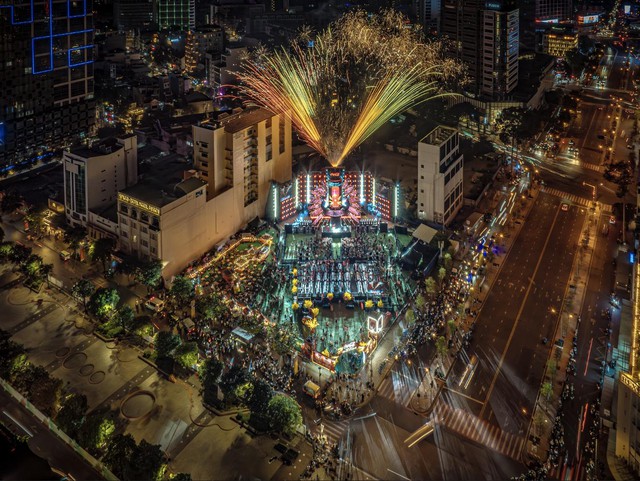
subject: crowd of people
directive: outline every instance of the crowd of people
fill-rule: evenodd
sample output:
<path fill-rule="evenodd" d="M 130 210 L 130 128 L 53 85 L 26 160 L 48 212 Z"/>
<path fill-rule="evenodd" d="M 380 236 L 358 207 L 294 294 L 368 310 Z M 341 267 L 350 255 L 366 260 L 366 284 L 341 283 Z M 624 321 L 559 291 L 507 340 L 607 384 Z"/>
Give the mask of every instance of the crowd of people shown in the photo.
<path fill-rule="evenodd" d="M 383 234 L 371 233 L 366 230 L 360 230 L 360 226 L 353 227 L 352 236 L 342 239 L 341 256 L 343 259 L 382 262 L 396 255 L 397 251 L 394 237 Z"/>
<path fill-rule="evenodd" d="M 329 259 L 332 258 L 332 240 L 328 238 L 308 237 L 297 239 L 293 236 L 288 241 L 285 247 L 284 258 L 286 260 L 308 261 Z"/>
<path fill-rule="evenodd" d="M 348 292 L 355 296 L 367 297 L 380 295 L 385 288 L 378 268 L 375 264 L 367 262 L 357 262 L 325 260 L 302 263 L 298 268 L 298 295 L 304 297 L 314 297 L 329 293 L 343 293 Z"/>

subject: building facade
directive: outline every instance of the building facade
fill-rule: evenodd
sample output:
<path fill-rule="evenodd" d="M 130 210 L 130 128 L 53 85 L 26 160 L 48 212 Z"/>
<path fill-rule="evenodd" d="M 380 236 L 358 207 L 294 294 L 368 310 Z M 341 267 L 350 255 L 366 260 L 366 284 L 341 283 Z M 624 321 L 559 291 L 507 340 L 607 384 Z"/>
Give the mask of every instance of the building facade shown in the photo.
<path fill-rule="evenodd" d="M 543 53 L 553 56 L 561 58 L 565 57 L 566 53 L 578 47 L 578 37 L 577 33 L 566 33 L 544 32 L 542 39 Z"/>
<path fill-rule="evenodd" d="M 440 23 L 442 34 L 450 40 L 449 46 L 450 54 L 463 62 L 467 67 L 467 73 L 470 79 L 469 92 L 472 95 L 495 100 L 504 100 L 514 91 L 518 83 L 519 27 L 519 13 L 514 1 L 505 1 L 487 2 L 476 0 L 443 0 Z"/>
<path fill-rule="evenodd" d="M 115 0 L 113 4 L 114 10 L 114 22 L 117 29 L 124 30 L 147 28 L 151 27 L 155 23 L 156 13 L 156 4 L 154 0 Z"/>
<path fill-rule="evenodd" d="M 185 67 L 190 71 L 194 71 L 198 66 L 198 64 L 205 64 L 206 55 L 208 52 L 214 57 L 220 58 L 224 48 L 224 33 L 221 27 L 213 25 L 198 27 L 196 30 L 190 31 L 187 37 L 185 57 Z"/>
<path fill-rule="evenodd" d="M 94 58 L 92 1 L 88 0 L 69 2 L 65 0 L 18 0 L 0 3 L 0 83 L 2 90 L 0 97 L 0 168 L 9 170 L 12 166 L 37 160 L 50 155 L 55 151 L 90 133 L 95 122 L 93 63 Z"/>
<path fill-rule="evenodd" d="M 249 108 L 229 114 L 219 114 L 214 118 L 193 127 L 194 162 L 192 170 L 181 171 L 182 177 L 176 180 L 176 172 L 170 172 L 165 181 L 143 181 L 118 193 L 118 209 L 121 251 L 145 260 L 160 259 L 163 263 L 163 276 L 168 279 L 180 272 L 193 260 L 237 232 L 254 218 L 264 216 L 272 181 L 283 182 L 291 180 L 291 124 L 288 118 L 257 108 Z"/>
<path fill-rule="evenodd" d="M 89 211 L 102 209 L 116 202 L 118 191 L 132 185 L 137 182 L 137 138 L 133 135 L 117 139 L 111 138 L 101 142 L 89 148 L 82 148 L 74 149 L 63 154 L 64 173 L 64 190 L 65 216 L 69 224 L 73 226 L 87 226 L 89 222 Z"/>
<path fill-rule="evenodd" d="M 157 0 L 156 8 L 157 16 L 157 22 L 160 29 L 175 29 L 187 31 L 195 29 L 196 22 L 195 17 L 195 0 Z"/>
<path fill-rule="evenodd" d="M 457 130 L 443 126 L 439 126 L 421 139 L 418 145 L 418 199 L 417 212 L 419 218 L 440 224 L 447 225 L 451 222 L 463 204 L 463 156 L 459 149 L 459 134 Z"/>

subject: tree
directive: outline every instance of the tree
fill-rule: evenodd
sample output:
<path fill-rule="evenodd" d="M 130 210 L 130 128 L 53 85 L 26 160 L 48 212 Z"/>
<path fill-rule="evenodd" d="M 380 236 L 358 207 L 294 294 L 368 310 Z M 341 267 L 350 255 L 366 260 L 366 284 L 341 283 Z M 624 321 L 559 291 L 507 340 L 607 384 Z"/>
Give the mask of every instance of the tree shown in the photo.
<path fill-rule="evenodd" d="M 75 255 L 79 246 L 86 236 L 86 231 L 84 228 L 75 226 L 77 227 L 66 228 L 64 236 L 64 241 L 68 244 L 70 249 L 71 249 Z"/>
<path fill-rule="evenodd" d="M 202 393 L 204 402 L 211 405 L 215 404 L 217 400 L 218 387 L 217 383 L 223 369 L 223 364 L 217 359 L 211 358 L 206 361 L 201 369 L 200 374 L 202 381 L 202 386 L 203 388 Z"/>
<path fill-rule="evenodd" d="M 134 322 L 135 315 L 133 309 L 128 305 L 122 305 L 118 310 L 118 319 L 122 328 L 125 333 L 133 326 Z"/>
<path fill-rule="evenodd" d="M 119 478 L 125 480 L 134 479 L 133 474 L 132 464 L 139 461 L 135 457 L 138 451 L 136 443 L 133 437 L 129 434 L 117 434 L 108 441 L 106 452 L 104 456 L 103 461 L 109 468 L 114 475 Z"/>
<path fill-rule="evenodd" d="M 9 259 L 15 264 L 19 265 L 25 262 L 29 257 L 32 253 L 32 249 L 21 244 L 13 244 L 13 245 Z"/>
<path fill-rule="evenodd" d="M 216 319 L 223 313 L 224 307 L 218 295 L 213 293 L 203 297 L 199 297 L 196 301 L 196 309 L 199 314 L 204 318 L 208 320 L 212 320 Z"/>
<path fill-rule="evenodd" d="M 82 301 L 85 312 L 87 311 L 87 299 L 91 297 L 95 293 L 96 289 L 94 284 L 90 280 L 84 279 L 79 279 L 72 287 L 72 293 L 76 298 Z"/>
<path fill-rule="evenodd" d="M 170 478 L 171 481 L 192 481 L 191 475 L 188 473 L 180 472 L 182 473 L 178 473 L 171 477 Z"/>
<path fill-rule="evenodd" d="M 0 377 L 6 379 L 10 379 L 15 371 L 16 365 L 15 360 L 20 356 L 24 356 L 25 350 L 23 346 L 13 341 L 10 334 L 6 331 L 0 330 Z"/>
<path fill-rule="evenodd" d="M 191 369 L 197 362 L 199 357 L 199 353 L 197 343 L 193 342 L 186 342 L 177 347 L 175 351 L 175 359 L 183 368 L 187 369 Z"/>
<path fill-rule="evenodd" d="M 136 452 L 135 457 L 130 460 L 131 462 L 130 468 L 132 476 L 128 479 L 147 481 L 157 481 L 162 479 L 166 466 L 164 464 L 164 454 L 162 453 L 160 445 L 154 445 L 149 443 L 143 439 L 136 448 Z"/>
<path fill-rule="evenodd" d="M 446 252 L 443 257 L 443 265 L 447 271 L 450 271 L 453 263 L 452 256 L 449 252 Z"/>
<path fill-rule="evenodd" d="M 34 208 L 30 207 L 25 214 L 24 220 L 28 222 L 29 232 L 33 232 L 35 235 L 39 235 L 43 233 L 44 227 L 44 221 L 42 213 L 36 212 Z"/>
<path fill-rule="evenodd" d="M 300 407 L 297 402 L 288 396 L 281 394 L 275 394 L 268 403 L 267 414 L 270 421 L 270 426 L 274 431 L 289 434 L 293 434 L 298 427 L 302 424 L 302 416 Z"/>
<path fill-rule="evenodd" d="M 415 302 L 415 303 L 418 308 L 422 308 L 425 305 L 426 301 L 424 297 L 420 292 L 416 297 Z"/>
<path fill-rule="evenodd" d="M 448 350 L 448 344 L 446 338 L 443 336 L 441 336 L 436 339 L 436 349 L 438 354 L 441 358 L 442 359 L 447 352 Z"/>
<path fill-rule="evenodd" d="M 167 331 L 161 331 L 156 334 L 154 343 L 158 358 L 166 358 L 170 357 L 174 351 L 180 344 L 180 337 Z"/>
<path fill-rule="evenodd" d="M 434 277 L 427 277 L 425 280 L 425 290 L 429 297 L 432 297 L 436 292 L 436 287 L 437 289 L 436 281 L 432 278 Z"/>
<path fill-rule="evenodd" d="M 448 326 L 450 331 L 450 335 L 452 339 L 457 329 L 457 325 L 455 321 L 455 320 L 452 319 L 448 321 Z"/>
<path fill-rule="evenodd" d="M 156 288 L 160 282 L 162 270 L 162 263 L 156 259 L 139 266 L 135 273 L 136 280 L 146 286 L 148 290 Z"/>
<path fill-rule="evenodd" d="M 86 418 L 88 404 L 86 396 L 79 394 L 71 394 L 64 399 L 61 407 L 55 419 L 58 426 L 69 436 L 73 438 L 76 438 Z"/>
<path fill-rule="evenodd" d="M 112 255 L 115 250 L 116 243 L 115 240 L 109 237 L 105 237 L 95 240 L 90 248 L 89 253 L 90 256 L 93 261 L 102 263 L 103 271 L 107 271 L 107 262 L 111 261 Z"/>
<path fill-rule="evenodd" d="M 91 297 L 88 306 L 91 313 L 95 316 L 103 320 L 111 320 L 117 311 L 116 310 L 119 299 L 119 295 L 116 289 L 110 288 L 98 288 Z"/>
<path fill-rule="evenodd" d="M 0 203 L 0 210 L 4 213 L 10 214 L 20 207 L 22 203 L 22 198 L 17 192 L 13 191 L 5 191 L 5 192 Z"/>
<path fill-rule="evenodd" d="M 440 267 L 438 271 L 438 279 L 441 285 L 443 283 L 447 273 L 446 269 L 444 267 Z"/>
<path fill-rule="evenodd" d="M 261 379 L 256 379 L 253 383 L 253 389 L 248 401 L 248 406 L 253 414 L 261 415 L 266 413 L 269 406 L 270 401 L 273 396 L 273 390 L 267 382 Z"/>
<path fill-rule="evenodd" d="M 195 294 L 193 282 L 189 279 L 183 276 L 178 275 L 174 279 L 171 288 L 170 292 L 176 299 L 178 301 L 183 304 L 189 302 L 193 298 Z"/>
<path fill-rule="evenodd" d="M 548 401 L 553 392 L 553 387 L 551 383 L 552 382 L 544 382 L 541 387 L 540 393 L 543 397 L 544 396 Z"/>
<path fill-rule="evenodd" d="M 412 324 L 415 320 L 415 314 L 413 310 L 414 309 L 408 308 L 405 314 L 405 322 L 408 324 Z"/>
<path fill-rule="evenodd" d="M 34 406 L 35 406 L 47 416 L 51 416 L 54 414 L 58 401 L 62 385 L 62 383 L 59 379 L 50 377 L 45 368 L 41 366 L 35 366 L 29 363 L 24 371 L 20 374 L 16 384 L 21 387 L 21 392 L 25 393 Z"/>
<path fill-rule="evenodd" d="M 79 433 L 79 441 L 85 448 L 95 453 L 97 450 L 102 449 L 107 446 L 111 438 L 115 431 L 115 424 L 111 418 L 105 417 L 103 413 L 93 412 L 87 415 L 84 423 Z"/>

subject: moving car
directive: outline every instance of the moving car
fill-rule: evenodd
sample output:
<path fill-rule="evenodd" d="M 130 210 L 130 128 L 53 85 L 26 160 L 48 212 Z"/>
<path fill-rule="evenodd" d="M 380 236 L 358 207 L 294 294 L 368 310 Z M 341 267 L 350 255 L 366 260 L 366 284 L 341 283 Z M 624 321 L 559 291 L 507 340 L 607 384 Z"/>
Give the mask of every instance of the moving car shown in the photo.
<path fill-rule="evenodd" d="M 561 206 L 561 210 L 567 212 L 569 208 L 568 204 L 564 203 Z"/>

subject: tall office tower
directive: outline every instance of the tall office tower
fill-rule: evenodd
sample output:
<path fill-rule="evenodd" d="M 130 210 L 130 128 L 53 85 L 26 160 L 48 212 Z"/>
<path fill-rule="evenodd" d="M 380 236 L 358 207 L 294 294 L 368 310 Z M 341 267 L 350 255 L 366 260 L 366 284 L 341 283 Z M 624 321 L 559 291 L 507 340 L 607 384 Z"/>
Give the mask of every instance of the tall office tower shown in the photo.
<path fill-rule="evenodd" d="M 155 2 L 152 0 L 114 0 L 113 6 L 114 10 L 114 22 L 117 28 L 125 30 L 143 28 L 148 27 L 154 23 L 155 13 Z"/>
<path fill-rule="evenodd" d="M 482 80 L 480 89 L 481 93 L 497 100 L 506 98 L 517 86 L 518 80 L 519 28 L 519 13 L 517 8 L 505 2 L 501 8 L 493 3 L 487 3 L 486 8 L 483 12 L 482 39 Z"/>
<path fill-rule="evenodd" d="M 443 0 L 441 19 L 441 33 L 450 40 L 449 50 L 451 54 L 466 64 L 470 83 L 468 88 L 473 95 L 498 100 L 504 99 L 516 88 L 518 80 L 519 28 L 518 10 L 513 0 L 486 2 L 479 0 Z"/>
<path fill-rule="evenodd" d="M 93 98 L 93 63 L 94 53 L 93 36 L 94 32 L 91 0 L 80 0 L 72 2 L 65 0 L 0 0 L 0 169 L 8 169 L 13 165 L 29 161 L 46 155 L 89 133 L 95 122 L 95 102 Z"/>
<path fill-rule="evenodd" d="M 157 23 L 161 29 L 172 29 L 176 28 L 182 30 L 189 31 L 195 29 L 195 0 L 157 0 Z"/>
<path fill-rule="evenodd" d="M 441 0 L 413 0 L 414 9 L 418 23 L 424 26 L 426 31 L 433 29 L 439 32 L 440 24 Z"/>
<path fill-rule="evenodd" d="M 572 0 L 535 0 L 535 17 L 537 22 L 544 23 L 564 23 L 572 20 Z"/>

